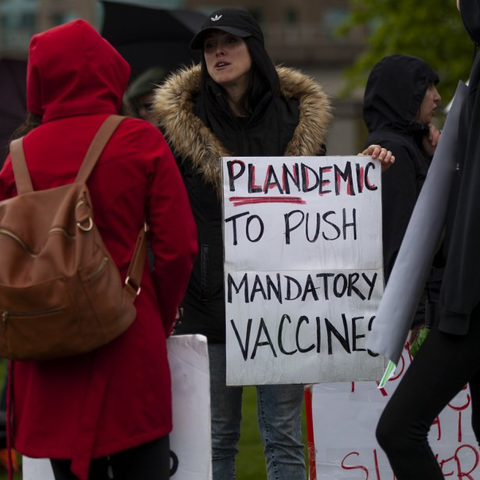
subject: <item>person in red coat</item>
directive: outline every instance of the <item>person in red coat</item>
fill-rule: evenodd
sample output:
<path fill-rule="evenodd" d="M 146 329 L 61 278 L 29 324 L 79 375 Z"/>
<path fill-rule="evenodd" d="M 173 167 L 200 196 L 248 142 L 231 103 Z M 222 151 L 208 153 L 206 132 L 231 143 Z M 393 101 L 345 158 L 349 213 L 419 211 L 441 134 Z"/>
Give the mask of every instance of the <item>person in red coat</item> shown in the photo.
<path fill-rule="evenodd" d="M 154 256 L 153 269 L 145 266 L 140 293 L 135 302 L 137 317 L 129 329 L 107 345 L 87 354 L 60 360 L 13 362 L 11 390 L 12 433 L 13 447 L 25 456 L 50 458 L 56 479 L 106 480 L 112 468 L 115 480 L 160 480 L 169 478 L 169 454 L 168 435 L 172 428 L 171 384 L 165 339 L 171 331 L 178 306 L 183 296 L 197 251 L 197 234 L 184 185 L 171 152 L 159 130 L 145 121 L 127 117 L 120 125 L 107 145 L 88 181 L 97 225 L 109 250 L 124 279 L 134 248 L 137 234 L 145 220 L 150 228 L 150 243 Z M 129 80 L 130 68 L 118 52 L 85 21 L 77 20 L 34 36 L 30 45 L 27 78 L 27 107 L 38 124 L 24 136 L 24 150 L 35 191 L 73 182 L 90 142 L 106 117 L 120 112 L 124 93 Z M 9 156 L 0 174 L 0 200 L 17 195 Z"/>

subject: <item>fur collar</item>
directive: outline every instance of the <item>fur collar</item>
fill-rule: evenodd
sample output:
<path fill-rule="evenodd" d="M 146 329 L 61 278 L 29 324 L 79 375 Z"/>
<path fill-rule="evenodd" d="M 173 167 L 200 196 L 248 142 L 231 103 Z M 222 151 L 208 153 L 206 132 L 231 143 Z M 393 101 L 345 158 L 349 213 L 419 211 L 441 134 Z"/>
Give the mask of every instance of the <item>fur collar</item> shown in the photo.
<path fill-rule="evenodd" d="M 219 193 L 221 189 L 221 180 L 220 157 L 231 156 L 217 138 L 193 113 L 194 104 L 193 99 L 199 90 L 200 80 L 200 65 L 183 69 L 171 75 L 162 86 L 158 88 L 155 95 L 154 108 L 159 124 L 162 128 L 175 154 L 183 159 L 189 158 L 197 170 L 204 176 L 205 180 L 214 185 Z M 299 71 L 284 67 L 277 67 L 283 95 L 287 98 L 298 98 L 300 102 L 300 121 L 287 148 L 284 156 L 312 156 L 318 153 L 321 145 L 325 143 L 328 126 L 332 117 L 330 102 L 318 83 Z"/>

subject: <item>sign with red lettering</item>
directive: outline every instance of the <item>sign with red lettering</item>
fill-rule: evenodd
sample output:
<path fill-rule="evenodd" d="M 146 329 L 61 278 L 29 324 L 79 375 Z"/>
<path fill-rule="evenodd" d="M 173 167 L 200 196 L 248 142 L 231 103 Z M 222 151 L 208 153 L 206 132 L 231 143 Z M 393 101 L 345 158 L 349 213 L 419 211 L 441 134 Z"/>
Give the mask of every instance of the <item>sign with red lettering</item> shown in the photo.
<path fill-rule="evenodd" d="M 383 271 L 381 221 L 381 165 L 369 157 L 350 157 L 223 157 L 223 186 L 227 363 L 227 383 L 231 385 L 312 383 L 357 380 L 371 380 L 382 377 L 386 361 L 364 348 L 383 290 Z"/>
<path fill-rule="evenodd" d="M 315 385 L 313 389 L 313 416 L 316 458 L 316 480 L 394 480 L 395 478 L 385 454 L 375 440 L 375 431 L 380 415 L 411 361 L 410 354 L 406 346 L 402 354 L 394 376 L 383 389 L 378 389 L 375 382 L 340 383 Z M 446 479 L 480 480 L 480 452 L 471 427 L 471 396 L 466 386 L 447 406 L 433 424 L 429 436 L 429 442 Z"/>

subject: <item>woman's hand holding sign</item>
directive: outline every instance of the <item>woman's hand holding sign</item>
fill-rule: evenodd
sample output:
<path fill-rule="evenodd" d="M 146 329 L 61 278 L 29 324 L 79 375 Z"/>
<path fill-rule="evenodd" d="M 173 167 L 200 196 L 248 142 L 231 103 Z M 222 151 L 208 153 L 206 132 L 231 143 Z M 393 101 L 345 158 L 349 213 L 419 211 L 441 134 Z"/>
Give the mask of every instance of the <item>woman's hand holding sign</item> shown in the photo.
<path fill-rule="evenodd" d="M 383 148 L 379 145 L 372 144 L 363 151 L 363 152 L 357 155 L 362 155 L 369 156 L 373 159 L 379 160 L 381 162 L 382 172 L 386 171 L 395 161 L 395 157 L 390 150 Z"/>

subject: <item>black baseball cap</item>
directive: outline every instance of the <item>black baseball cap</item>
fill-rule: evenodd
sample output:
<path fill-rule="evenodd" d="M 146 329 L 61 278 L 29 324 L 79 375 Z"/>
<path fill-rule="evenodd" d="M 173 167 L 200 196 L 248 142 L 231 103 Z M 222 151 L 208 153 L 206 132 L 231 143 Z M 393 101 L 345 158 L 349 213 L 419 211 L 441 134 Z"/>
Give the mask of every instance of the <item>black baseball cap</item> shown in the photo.
<path fill-rule="evenodd" d="M 202 26 L 199 32 L 195 35 L 190 44 L 191 50 L 198 50 L 203 48 L 203 39 L 208 30 L 217 29 L 231 34 L 241 38 L 253 37 L 264 44 L 264 38 L 263 33 L 259 25 L 253 16 L 245 10 L 234 8 L 224 8 L 215 11 L 209 15 L 207 19 Z"/>

